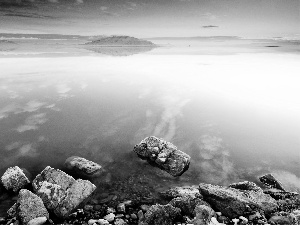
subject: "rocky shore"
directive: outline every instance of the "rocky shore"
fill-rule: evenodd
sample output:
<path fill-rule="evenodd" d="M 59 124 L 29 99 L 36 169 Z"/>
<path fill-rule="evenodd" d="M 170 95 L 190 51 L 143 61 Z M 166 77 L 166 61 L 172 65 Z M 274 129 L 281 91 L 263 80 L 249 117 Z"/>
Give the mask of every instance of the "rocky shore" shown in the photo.
<path fill-rule="evenodd" d="M 0 217 L 0 224 L 27 225 L 53 224 L 124 225 L 155 225 L 192 224 L 196 225 L 241 224 L 268 224 L 272 225 L 279 224 L 300 224 L 300 199 L 298 193 L 288 191 L 282 183 L 271 174 L 265 174 L 258 179 L 264 186 L 264 188 L 259 187 L 256 183 L 245 181 L 234 183 L 227 186 L 221 186 L 201 183 L 197 186 L 174 187 L 159 193 L 160 201 L 152 197 L 138 197 L 140 192 L 147 193 L 147 188 L 143 189 L 131 181 L 134 177 L 124 181 L 121 189 L 116 188 L 105 189 L 105 184 L 93 184 L 93 179 L 105 173 L 101 165 L 81 157 L 73 156 L 65 160 L 64 171 L 48 166 L 43 170 L 32 180 L 25 169 L 16 166 L 8 168 L 1 178 L 1 191 L 17 194 L 16 202 L 7 212 L 6 217 Z M 188 169 L 190 162 L 190 156 L 179 150 L 171 143 L 155 137 L 148 137 L 134 147 L 134 151 L 138 156 L 152 165 L 175 177 L 181 175 Z"/>

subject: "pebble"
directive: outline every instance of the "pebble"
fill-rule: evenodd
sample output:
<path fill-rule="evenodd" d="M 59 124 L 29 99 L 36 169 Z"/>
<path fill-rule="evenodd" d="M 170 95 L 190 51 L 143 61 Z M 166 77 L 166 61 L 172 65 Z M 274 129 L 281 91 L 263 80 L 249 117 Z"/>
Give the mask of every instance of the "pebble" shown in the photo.
<path fill-rule="evenodd" d="M 110 223 L 105 219 L 99 219 L 98 222 L 100 225 L 107 225 Z"/>
<path fill-rule="evenodd" d="M 114 217 L 116 218 L 120 218 L 124 217 L 124 214 L 118 214 Z"/>
<path fill-rule="evenodd" d="M 144 215 L 142 210 L 139 210 L 138 213 L 138 215 L 137 215 L 139 219 L 140 220 L 144 218 Z"/>
<path fill-rule="evenodd" d="M 88 205 L 88 204 L 84 206 L 84 210 L 87 211 L 92 211 L 93 209 L 93 205 Z"/>
<path fill-rule="evenodd" d="M 248 223 L 248 219 L 242 216 L 241 216 L 238 218 L 242 220 L 241 224 L 247 224 Z"/>
<path fill-rule="evenodd" d="M 116 219 L 114 223 L 116 225 L 126 225 L 127 223 L 122 219 Z"/>
<path fill-rule="evenodd" d="M 125 213 L 126 210 L 125 205 L 124 203 L 120 203 L 119 205 L 118 203 L 117 210 L 117 211 L 121 213 Z"/>
<path fill-rule="evenodd" d="M 93 209 L 97 211 L 101 209 L 103 207 L 100 205 L 94 205 Z"/>
<path fill-rule="evenodd" d="M 114 213 L 117 211 L 113 208 L 109 207 L 107 209 L 107 214 Z"/>
<path fill-rule="evenodd" d="M 222 213 L 221 212 L 217 212 L 215 213 L 219 216 L 222 216 Z"/>
<path fill-rule="evenodd" d="M 249 216 L 249 220 L 252 221 L 253 220 L 261 217 L 261 214 L 258 212 L 257 212 L 254 214 Z"/>
<path fill-rule="evenodd" d="M 143 211 L 144 212 L 149 211 L 147 210 L 151 207 L 148 205 L 141 205 L 140 207 Z"/>
<path fill-rule="evenodd" d="M 129 206 L 133 204 L 133 201 L 129 200 L 122 202 L 126 205 L 124 206 Z"/>
<path fill-rule="evenodd" d="M 92 225 L 98 222 L 98 220 L 92 219 L 91 218 L 88 222 L 89 225 Z"/>
<path fill-rule="evenodd" d="M 103 218 L 108 221 L 109 222 L 110 222 L 114 221 L 115 217 L 116 216 L 112 213 L 110 213 Z"/>
<path fill-rule="evenodd" d="M 137 218 L 137 215 L 133 213 L 129 216 L 134 220 L 138 219 Z"/>
<path fill-rule="evenodd" d="M 114 195 L 112 198 L 113 202 L 114 201 L 119 197 L 116 195 Z"/>
<path fill-rule="evenodd" d="M 105 219 L 99 219 L 98 222 L 100 225 L 107 225 L 110 223 Z"/>

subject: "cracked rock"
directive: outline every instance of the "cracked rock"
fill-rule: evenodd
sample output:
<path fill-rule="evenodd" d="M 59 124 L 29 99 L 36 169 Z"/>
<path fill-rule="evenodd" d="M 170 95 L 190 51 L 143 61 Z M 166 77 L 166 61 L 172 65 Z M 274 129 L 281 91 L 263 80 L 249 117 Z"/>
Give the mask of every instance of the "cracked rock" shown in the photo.
<path fill-rule="evenodd" d="M 76 180 L 62 171 L 57 169 L 54 169 L 48 166 L 33 180 L 33 188 L 36 194 L 41 197 L 45 205 L 48 209 L 53 211 L 58 217 L 65 218 L 83 203 L 84 203 L 97 187 L 89 181 L 80 179 Z"/>
<path fill-rule="evenodd" d="M 135 146 L 133 151 L 142 159 L 148 161 L 148 163 L 161 169 L 167 172 L 175 177 L 181 175 L 189 168 L 190 160 L 190 156 L 183 152 L 177 149 L 177 147 L 171 143 L 158 138 L 153 136 L 151 136 L 146 138 L 139 144 Z"/>

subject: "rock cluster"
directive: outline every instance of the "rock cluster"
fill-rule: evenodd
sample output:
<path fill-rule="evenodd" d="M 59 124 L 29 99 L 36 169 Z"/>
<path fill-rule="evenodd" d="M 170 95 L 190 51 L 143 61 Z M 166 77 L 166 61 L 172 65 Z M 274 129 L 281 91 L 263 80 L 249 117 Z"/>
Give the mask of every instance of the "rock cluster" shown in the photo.
<path fill-rule="evenodd" d="M 167 172 L 173 176 L 179 176 L 183 174 L 189 167 L 190 161 L 190 156 L 183 152 L 177 149 L 177 147 L 171 143 L 158 138 L 153 136 L 150 136 L 141 141 L 138 145 L 135 146 L 133 151 L 142 159 L 147 160 L 150 164 L 155 166 Z"/>
<path fill-rule="evenodd" d="M 66 217 L 80 205 L 86 199 L 91 195 L 96 188 L 90 181 L 80 179 L 76 180 L 62 171 L 52 168 L 48 166 L 34 179 L 32 185 L 34 190 L 37 195 L 41 197 L 47 208 L 53 211 L 57 216 L 62 218 Z"/>

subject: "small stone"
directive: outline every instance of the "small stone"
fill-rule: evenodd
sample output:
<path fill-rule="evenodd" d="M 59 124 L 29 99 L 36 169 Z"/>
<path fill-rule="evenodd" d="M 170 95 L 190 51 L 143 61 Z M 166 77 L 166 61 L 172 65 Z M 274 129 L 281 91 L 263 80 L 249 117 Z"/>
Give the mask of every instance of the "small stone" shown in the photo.
<path fill-rule="evenodd" d="M 216 212 L 217 215 L 220 216 L 223 214 L 220 212 Z"/>
<path fill-rule="evenodd" d="M 94 205 L 93 209 L 96 211 L 98 211 L 103 207 L 100 205 Z"/>
<path fill-rule="evenodd" d="M 141 205 L 140 208 L 144 211 L 142 212 L 147 212 L 150 207 L 149 205 Z"/>
<path fill-rule="evenodd" d="M 11 191 L 17 192 L 31 182 L 29 180 L 23 171 L 17 166 L 14 167 L 11 167 L 7 169 L 1 178 L 2 183 L 4 187 L 8 190 L 13 190 Z"/>
<path fill-rule="evenodd" d="M 93 206 L 91 205 L 85 205 L 84 208 L 84 210 L 88 211 L 92 211 L 93 210 Z"/>
<path fill-rule="evenodd" d="M 124 214 L 117 214 L 116 216 L 115 214 L 115 219 L 118 218 L 123 218 L 124 216 Z"/>
<path fill-rule="evenodd" d="M 117 211 L 113 208 L 109 207 L 107 209 L 107 214 L 114 213 Z"/>
<path fill-rule="evenodd" d="M 113 202 L 114 201 L 119 197 L 116 195 L 114 195 L 112 198 Z"/>
<path fill-rule="evenodd" d="M 144 218 L 144 214 L 142 210 L 139 210 L 138 213 L 138 215 L 137 215 L 140 221 L 141 220 Z"/>
<path fill-rule="evenodd" d="M 133 213 L 129 216 L 134 220 L 136 220 L 138 218 L 136 214 Z"/>
<path fill-rule="evenodd" d="M 114 224 L 117 225 L 127 225 L 127 223 L 122 219 L 119 218 L 115 220 Z"/>
<path fill-rule="evenodd" d="M 130 200 L 129 200 L 122 202 L 126 205 L 124 206 L 129 206 L 133 204 L 134 203 Z"/>
<path fill-rule="evenodd" d="M 114 221 L 115 217 L 115 214 L 111 213 L 110 213 L 103 218 L 108 221 L 109 222 L 110 222 Z"/>
<path fill-rule="evenodd" d="M 98 222 L 98 220 L 92 219 L 91 218 L 88 222 L 88 225 L 92 225 Z"/>
<path fill-rule="evenodd" d="M 34 219 L 33 219 L 29 221 L 27 225 L 41 225 L 45 223 L 46 223 L 47 219 L 46 217 L 39 217 Z"/>
<path fill-rule="evenodd" d="M 117 210 L 117 211 L 121 213 L 125 213 L 126 210 L 125 205 L 124 203 L 120 203 L 119 205 L 118 203 Z"/>
<path fill-rule="evenodd" d="M 241 221 L 242 219 L 241 224 L 247 224 L 248 223 L 248 219 L 243 216 L 240 216 L 239 218 Z"/>
<path fill-rule="evenodd" d="M 98 222 L 100 225 L 108 225 L 109 223 L 107 220 L 103 219 L 99 219 Z"/>
<path fill-rule="evenodd" d="M 233 220 L 232 218 L 232 222 L 235 224 L 233 225 L 237 225 L 239 221 L 239 219 L 235 218 Z"/>

